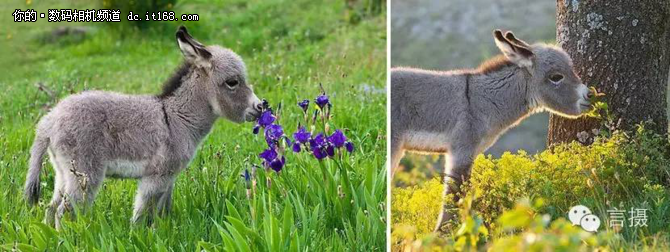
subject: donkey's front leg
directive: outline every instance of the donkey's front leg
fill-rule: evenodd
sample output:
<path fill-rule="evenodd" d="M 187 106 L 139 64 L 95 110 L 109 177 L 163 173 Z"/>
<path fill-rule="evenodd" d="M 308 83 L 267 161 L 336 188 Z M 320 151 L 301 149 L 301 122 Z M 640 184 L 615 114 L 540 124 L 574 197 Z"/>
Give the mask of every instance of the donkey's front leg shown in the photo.
<path fill-rule="evenodd" d="M 147 176 L 140 180 L 136 194 L 134 206 L 133 216 L 131 220 L 132 223 L 137 224 L 142 217 L 146 217 L 147 224 L 151 225 L 156 208 L 161 202 L 164 206 L 167 201 L 167 197 L 171 197 L 171 192 L 174 181 L 173 176 Z"/>
<path fill-rule="evenodd" d="M 435 230 L 437 232 L 445 232 L 447 224 L 451 221 L 455 219 L 458 210 L 457 205 L 461 195 L 461 185 L 470 178 L 471 169 L 475 154 L 474 151 L 469 148 L 463 149 L 456 149 L 450 153 L 450 159 L 448 165 L 448 171 L 445 171 L 444 184 L 443 199 L 449 195 L 453 195 L 453 204 L 443 203 L 442 210 L 438 218 Z"/>
<path fill-rule="evenodd" d="M 398 137 L 391 136 L 391 167 L 390 165 L 391 170 L 391 179 L 392 179 L 399 168 L 399 164 L 405 153 L 402 146 L 402 143 Z"/>

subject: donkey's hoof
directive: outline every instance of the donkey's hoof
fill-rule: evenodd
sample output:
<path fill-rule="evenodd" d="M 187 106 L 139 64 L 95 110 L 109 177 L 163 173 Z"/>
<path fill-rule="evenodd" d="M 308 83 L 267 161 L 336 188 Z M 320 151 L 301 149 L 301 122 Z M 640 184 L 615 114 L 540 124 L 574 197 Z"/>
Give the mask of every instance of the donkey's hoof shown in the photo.
<path fill-rule="evenodd" d="M 457 220 L 456 216 L 458 208 L 455 209 L 450 209 L 446 210 L 441 214 L 439 219 L 434 230 L 433 231 L 442 235 L 450 233 L 450 232 L 457 224 Z"/>

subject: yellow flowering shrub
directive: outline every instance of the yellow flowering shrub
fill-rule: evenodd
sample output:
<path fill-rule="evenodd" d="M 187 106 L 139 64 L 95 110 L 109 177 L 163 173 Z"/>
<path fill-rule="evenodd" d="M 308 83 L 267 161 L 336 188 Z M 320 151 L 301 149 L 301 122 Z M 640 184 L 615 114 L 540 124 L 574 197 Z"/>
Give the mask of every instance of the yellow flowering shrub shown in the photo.
<path fill-rule="evenodd" d="M 434 227 L 443 201 L 442 196 L 442 183 L 437 177 L 426 182 L 421 186 L 414 186 L 406 188 L 394 188 L 392 195 L 392 217 L 394 225 L 399 224 L 396 228 L 401 229 L 412 229 L 412 233 L 425 234 L 431 232 Z"/>
<path fill-rule="evenodd" d="M 490 230 L 496 230 L 488 238 L 485 247 L 496 247 L 503 244 L 527 242 L 523 235 L 496 231 L 503 229 L 500 218 L 514 209 L 520 199 L 540 200 L 544 203 L 533 208 L 533 213 L 541 213 L 543 224 L 541 230 L 527 222 L 519 227 L 537 229 L 531 236 L 541 233 L 558 235 L 550 239 L 585 239 L 582 234 L 573 230 L 570 223 L 563 220 L 570 207 L 579 204 L 590 206 L 592 210 L 600 216 L 607 216 L 606 210 L 617 207 L 645 206 L 654 219 L 644 231 L 648 233 L 662 233 L 665 238 L 670 232 L 670 215 L 665 214 L 670 207 L 670 150 L 668 139 L 645 130 L 641 125 L 637 132 L 627 134 L 619 132 L 597 138 L 592 145 L 586 146 L 576 143 L 558 146 L 535 155 L 529 155 L 521 150 L 518 154 L 505 153 L 498 159 L 481 155 L 477 157 L 474 163 L 470 182 L 464 185 L 464 191 L 468 194 L 464 199 L 475 199 L 470 202 L 461 202 L 459 207 L 471 209 L 471 214 L 462 216 L 460 230 L 466 224 L 473 228 L 479 219 Z M 441 239 L 431 233 L 442 204 L 441 194 L 443 189 L 439 179 L 435 178 L 420 185 L 403 188 L 394 188 L 392 192 L 392 237 L 395 251 L 410 245 L 426 249 L 433 245 L 454 247 L 458 239 L 457 233 L 452 234 L 449 239 Z M 624 239 L 640 239 L 633 229 L 620 232 Z M 588 244 L 598 247 L 602 243 L 594 241 Z M 547 243 L 539 247 L 546 249 L 553 244 Z M 532 215 L 530 221 L 540 215 Z M 584 248 L 579 246 L 573 247 L 564 248 Z M 479 192 L 475 198 L 473 192 Z"/>

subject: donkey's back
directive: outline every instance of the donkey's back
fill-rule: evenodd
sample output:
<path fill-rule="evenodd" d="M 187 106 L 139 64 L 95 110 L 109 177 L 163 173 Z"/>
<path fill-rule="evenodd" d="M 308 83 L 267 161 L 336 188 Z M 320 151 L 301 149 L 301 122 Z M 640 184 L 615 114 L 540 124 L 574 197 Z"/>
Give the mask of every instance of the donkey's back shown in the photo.
<path fill-rule="evenodd" d="M 168 139 L 168 130 L 161 102 L 157 98 L 150 96 L 127 95 L 110 92 L 94 91 L 88 91 L 80 94 L 69 96 L 61 102 L 43 119 L 44 123 L 40 124 L 37 134 L 46 134 L 55 152 L 64 155 L 72 156 L 81 155 L 95 155 L 104 161 L 113 159 L 140 160 L 149 158 Z"/>

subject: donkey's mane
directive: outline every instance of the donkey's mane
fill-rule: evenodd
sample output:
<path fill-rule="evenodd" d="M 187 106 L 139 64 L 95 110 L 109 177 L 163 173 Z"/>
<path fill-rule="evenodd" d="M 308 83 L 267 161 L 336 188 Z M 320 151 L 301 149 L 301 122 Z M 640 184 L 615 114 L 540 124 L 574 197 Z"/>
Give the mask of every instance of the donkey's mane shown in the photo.
<path fill-rule="evenodd" d="M 188 74 L 191 67 L 191 63 L 183 62 L 177 69 L 167 81 L 163 84 L 162 91 L 157 97 L 161 99 L 166 98 L 173 95 L 176 91 L 181 86 L 183 82 L 183 78 Z"/>
<path fill-rule="evenodd" d="M 514 63 L 512 62 L 503 55 L 501 54 L 486 61 L 481 64 L 476 70 L 476 72 L 483 74 L 487 74 L 492 72 L 497 71 L 505 67 L 514 65 Z"/>

